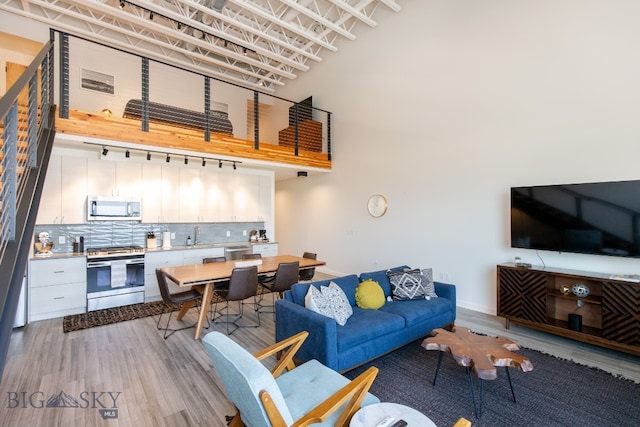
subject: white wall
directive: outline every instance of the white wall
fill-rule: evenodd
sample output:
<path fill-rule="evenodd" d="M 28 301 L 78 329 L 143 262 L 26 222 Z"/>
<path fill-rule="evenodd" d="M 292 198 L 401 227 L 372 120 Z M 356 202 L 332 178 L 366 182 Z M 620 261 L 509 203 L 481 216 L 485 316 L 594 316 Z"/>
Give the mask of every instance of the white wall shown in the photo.
<path fill-rule="evenodd" d="M 278 182 L 276 190 L 276 219 L 281 253 L 314 250 L 334 273 L 356 273 L 405 263 L 415 267 L 433 267 L 436 280 L 448 277 L 457 287 L 459 305 L 495 314 L 496 265 L 519 256 L 526 262 L 553 266 L 614 273 L 640 273 L 639 260 L 511 249 L 509 242 L 509 190 L 510 186 L 634 179 L 639 179 L 640 135 L 640 27 L 637 23 L 640 3 L 634 0 L 548 0 L 526 1 L 498 0 L 402 0 L 402 11 L 396 15 L 381 6 L 374 18 L 380 23 L 374 30 L 360 26 L 357 41 L 342 44 L 337 54 L 324 54 L 326 59 L 278 94 L 293 100 L 313 95 L 314 106 L 333 111 L 334 170 L 328 175 Z M 366 213 L 366 200 L 373 193 L 383 193 L 390 200 L 387 215 L 375 220 Z"/>

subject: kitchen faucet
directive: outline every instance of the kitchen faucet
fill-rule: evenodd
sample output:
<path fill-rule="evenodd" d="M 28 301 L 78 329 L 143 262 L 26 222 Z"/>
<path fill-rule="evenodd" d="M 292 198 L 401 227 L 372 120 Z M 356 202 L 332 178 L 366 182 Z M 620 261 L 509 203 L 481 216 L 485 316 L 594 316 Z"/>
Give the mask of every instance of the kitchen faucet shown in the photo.
<path fill-rule="evenodd" d="M 200 227 L 195 227 L 195 238 L 194 245 L 197 246 L 199 245 L 200 241 Z"/>

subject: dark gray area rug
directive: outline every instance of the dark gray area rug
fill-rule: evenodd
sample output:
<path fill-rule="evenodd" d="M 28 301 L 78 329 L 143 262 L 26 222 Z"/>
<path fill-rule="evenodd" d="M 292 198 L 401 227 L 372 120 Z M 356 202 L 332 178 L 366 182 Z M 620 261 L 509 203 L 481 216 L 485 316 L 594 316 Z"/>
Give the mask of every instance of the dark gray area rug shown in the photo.
<path fill-rule="evenodd" d="M 464 367 L 458 366 L 450 354 L 444 353 L 436 385 L 432 385 L 439 352 L 422 349 L 420 340 L 346 373 L 351 380 L 370 366 L 377 366 L 380 371 L 370 391 L 382 401 L 400 403 L 414 408 L 425 414 L 439 427 L 451 426 L 461 417 L 468 419 L 475 426 L 640 426 L 640 384 L 616 377 L 604 371 L 580 365 L 532 350 L 522 349 L 517 352 L 529 357 L 535 369 L 526 373 L 510 368 L 517 403 L 513 402 L 505 369 L 499 368 L 498 379 L 484 382 L 484 403 L 481 418 L 475 416 L 468 377 Z"/>

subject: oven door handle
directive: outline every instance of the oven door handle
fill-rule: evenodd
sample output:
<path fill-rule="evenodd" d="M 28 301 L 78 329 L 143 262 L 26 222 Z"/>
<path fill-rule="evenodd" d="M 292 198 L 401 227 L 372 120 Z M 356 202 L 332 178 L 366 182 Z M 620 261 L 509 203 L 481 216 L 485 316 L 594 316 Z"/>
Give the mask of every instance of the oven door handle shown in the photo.
<path fill-rule="evenodd" d="M 145 262 L 144 257 L 141 258 L 131 259 L 126 260 L 125 263 L 128 264 L 144 264 Z"/>
<path fill-rule="evenodd" d="M 110 267 L 111 265 L 112 264 L 108 261 L 90 261 L 92 262 L 87 262 L 87 268 Z"/>

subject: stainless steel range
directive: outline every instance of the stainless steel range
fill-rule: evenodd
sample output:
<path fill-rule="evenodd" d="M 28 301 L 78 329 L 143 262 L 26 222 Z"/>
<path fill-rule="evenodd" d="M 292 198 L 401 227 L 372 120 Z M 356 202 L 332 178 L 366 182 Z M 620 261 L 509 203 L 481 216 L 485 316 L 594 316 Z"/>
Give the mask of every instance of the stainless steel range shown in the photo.
<path fill-rule="evenodd" d="M 92 311 L 144 302 L 144 249 L 139 246 L 116 246 L 118 247 L 87 248 L 87 311 Z"/>

